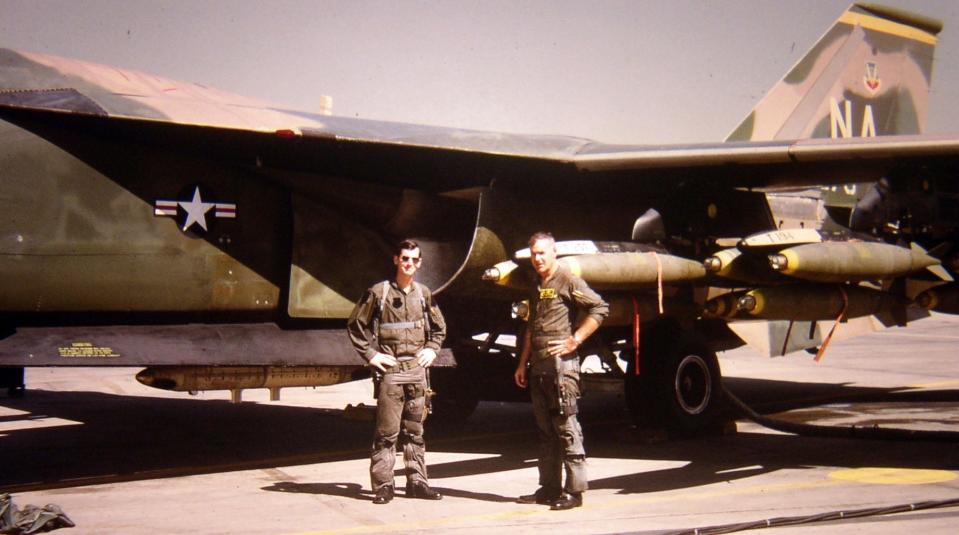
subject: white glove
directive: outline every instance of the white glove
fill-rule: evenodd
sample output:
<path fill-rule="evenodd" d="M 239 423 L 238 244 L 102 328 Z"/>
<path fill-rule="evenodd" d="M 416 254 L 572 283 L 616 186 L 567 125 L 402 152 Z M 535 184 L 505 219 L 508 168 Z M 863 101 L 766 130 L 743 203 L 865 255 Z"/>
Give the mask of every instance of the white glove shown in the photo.
<path fill-rule="evenodd" d="M 424 348 L 417 353 L 417 360 L 420 366 L 425 367 L 429 367 L 436 358 L 437 356 L 436 352 L 430 348 Z"/>
<path fill-rule="evenodd" d="M 369 362 L 370 366 L 377 368 L 382 372 L 385 372 L 387 368 L 397 365 L 396 359 L 392 356 L 379 352 L 374 354 L 374 356 L 370 358 Z"/>

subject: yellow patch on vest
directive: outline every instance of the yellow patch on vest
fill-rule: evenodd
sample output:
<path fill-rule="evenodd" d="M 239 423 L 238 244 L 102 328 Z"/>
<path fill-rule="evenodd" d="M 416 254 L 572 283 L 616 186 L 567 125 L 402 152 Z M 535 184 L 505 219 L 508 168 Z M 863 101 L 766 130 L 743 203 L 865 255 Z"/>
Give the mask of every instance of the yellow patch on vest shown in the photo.
<path fill-rule="evenodd" d="M 552 288 L 541 288 L 539 291 L 539 297 L 542 301 L 542 299 L 552 299 L 556 298 L 556 290 Z"/>

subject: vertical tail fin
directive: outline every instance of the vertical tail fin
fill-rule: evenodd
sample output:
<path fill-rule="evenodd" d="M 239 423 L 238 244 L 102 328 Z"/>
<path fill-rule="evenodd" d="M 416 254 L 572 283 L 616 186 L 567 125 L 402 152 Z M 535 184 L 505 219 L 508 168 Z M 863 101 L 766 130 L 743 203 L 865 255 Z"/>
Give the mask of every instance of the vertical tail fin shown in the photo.
<path fill-rule="evenodd" d="M 854 3 L 836 22 L 815 45 L 759 103 L 748 116 L 726 139 L 731 141 L 850 137 L 921 133 L 925 126 L 934 50 L 942 24 L 938 21 L 883 7 Z"/>

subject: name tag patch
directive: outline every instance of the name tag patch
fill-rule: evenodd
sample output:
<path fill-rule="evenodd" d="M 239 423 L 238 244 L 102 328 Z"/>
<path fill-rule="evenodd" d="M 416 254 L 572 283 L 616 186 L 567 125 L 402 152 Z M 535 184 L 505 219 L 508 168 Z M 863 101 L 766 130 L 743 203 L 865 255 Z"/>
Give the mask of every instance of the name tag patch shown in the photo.
<path fill-rule="evenodd" d="M 552 299 L 556 298 L 556 290 L 552 288 L 541 288 L 539 291 L 539 297 L 541 300 L 546 299 Z"/>

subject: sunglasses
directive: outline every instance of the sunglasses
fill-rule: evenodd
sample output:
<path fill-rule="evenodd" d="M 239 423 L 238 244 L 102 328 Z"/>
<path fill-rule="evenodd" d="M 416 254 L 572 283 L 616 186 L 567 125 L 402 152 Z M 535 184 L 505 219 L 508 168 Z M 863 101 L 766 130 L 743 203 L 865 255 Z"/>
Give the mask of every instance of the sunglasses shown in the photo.
<path fill-rule="evenodd" d="M 419 264 L 421 260 L 421 257 L 413 257 L 404 255 L 399 258 L 403 262 L 409 262 L 411 261 L 415 264 Z"/>

